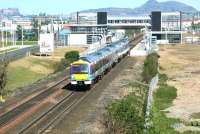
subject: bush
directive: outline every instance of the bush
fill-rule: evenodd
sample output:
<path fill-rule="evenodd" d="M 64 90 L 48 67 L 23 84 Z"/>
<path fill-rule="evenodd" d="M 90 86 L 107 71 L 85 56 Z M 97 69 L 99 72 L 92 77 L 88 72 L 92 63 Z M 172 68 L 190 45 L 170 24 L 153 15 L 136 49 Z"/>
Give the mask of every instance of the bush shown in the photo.
<path fill-rule="evenodd" d="M 164 83 L 165 85 L 168 79 L 167 75 L 165 74 L 159 74 L 159 80 L 158 84 L 162 86 Z"/>
<path fill-rule="evenodd" d="M 144 62 L 144 68 L 142 73 L 143 79 L 146 83 L 149 83 L 152 78 L 158 73 L 158 61 L 159 55 L 157 53 L 153 53 L 149 55 L 148 55 Z"/>
<path fill-rule="evenodd" d="M 79 56 L 79 52 L 77 51 L 69 51 L 71 52 L 66 52 L 65 55 L 65 59 L 69 60 L 71 62 L 78 60 Z"/>
<path fill-rule="evenodd" d="M 77 60 L 78 60 L 79 56 L 79 52 L 77 51 L 69 51 L 71 52 L 66 52 L 64 57 L 66 58 L 61 59 L 60 63 L 57 65 L 56 65 L 55 69 L 56 67 L 55 72 L 57 72 L 62 71 L 68 67 L 71 63 Z"/>
<path fill-rule="evenodd" d="M 9 62 L 6 60 L 6 56 L 1 62 L 0 60 L 0 101 L 3 101 L 2 96 L 6 95 L 5 94 L 5 87 L 7 83 L 7 70 Z"/>
<path fill-rule="evenodd" d="M 61 58 L 60 64 L 59 62 L 56 66 L 55 72 L 64 71 L 62 70 L 66 69 L 66 67 L 70 65 L 70 62 L 67 60 L 63 58 L 62 60 Z"/>
<path fill-rule="evenodd" d="M 115 102 L 110 105 L 106 108 L 107 111 L 105 115 L 104 114 L 104 119 L 105 133 L 110 134 L 122 134 L 120 133 L 129 134 L 142 134 L 144 129 L 144 111 L 143 105 L 144 107 L 144 97 L 140 97 L 145 93 L 144 89 L 140 89 L 144 92 L 139 95 L 135 93 L 132 93 L 123 99 Z"/>

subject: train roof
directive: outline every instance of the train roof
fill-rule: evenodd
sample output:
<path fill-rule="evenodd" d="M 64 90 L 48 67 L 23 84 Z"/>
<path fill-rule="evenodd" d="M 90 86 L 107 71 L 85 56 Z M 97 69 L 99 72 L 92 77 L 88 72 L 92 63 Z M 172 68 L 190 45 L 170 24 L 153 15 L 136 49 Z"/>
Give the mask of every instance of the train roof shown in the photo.
<path fill-rule="evenodd" d="M 87 64 L 87 62 L 83 60 L 80 59 L 80 60 L 74 62 L 71 64 Z"/>
<path fill-rule="evenodd" d="M 86 61 L 90 63 L 94 63 L 97 62 L 103 58 L 107 56 L 113 52 L 117 51 L 119 49 L 124 45 L 127 43 L 123 43 L 121 42 L 125 42 L 123 41 L 127 39 L 122 39 L 122 40 L 112 43 L 109 45 L 95 52 L 88 54 L 84 56 L 80 57 L 80 59 Z"/>

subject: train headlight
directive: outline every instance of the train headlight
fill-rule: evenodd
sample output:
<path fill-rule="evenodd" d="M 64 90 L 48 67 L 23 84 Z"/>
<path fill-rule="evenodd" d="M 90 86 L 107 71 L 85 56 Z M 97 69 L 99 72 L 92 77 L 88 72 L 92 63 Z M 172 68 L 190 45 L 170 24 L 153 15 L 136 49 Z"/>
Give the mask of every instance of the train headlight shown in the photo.
<path fill-rule="evenodd" d="M 71 75 L 71 80 L 74 80 L 75 79 L 74 75 Z"/>

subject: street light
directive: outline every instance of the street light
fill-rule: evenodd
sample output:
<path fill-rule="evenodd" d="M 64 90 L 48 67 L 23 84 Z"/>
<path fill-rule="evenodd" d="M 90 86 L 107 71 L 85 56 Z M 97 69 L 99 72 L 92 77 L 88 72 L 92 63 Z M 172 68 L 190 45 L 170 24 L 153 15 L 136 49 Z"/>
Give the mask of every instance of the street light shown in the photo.
<path fill-rule="evenodd" d="M 4 49 L 4 31 L 2 29 L 2 45 Z"/>
<path fill-rule="evenodd" d="M 6 47 L 8 42 L 7 37 L 7 28 L 6 30 Z"/>

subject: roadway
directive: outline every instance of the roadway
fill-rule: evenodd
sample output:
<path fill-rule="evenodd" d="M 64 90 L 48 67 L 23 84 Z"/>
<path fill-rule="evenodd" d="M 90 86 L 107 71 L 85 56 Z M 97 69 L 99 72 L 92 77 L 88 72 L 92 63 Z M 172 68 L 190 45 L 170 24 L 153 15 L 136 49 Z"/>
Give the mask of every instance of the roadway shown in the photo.
<path fill-rule="evenodd" d="M 25 56 L 29 54 L 34 52 L 38 52 L 39 50 L 39 46 L 32 46 L 28 47 L 22 48 L 12 51 L 2 54 L 0 54 L 0 61 L 4 60 L 5 58 L 9 60 L 15 60 Z"/>

